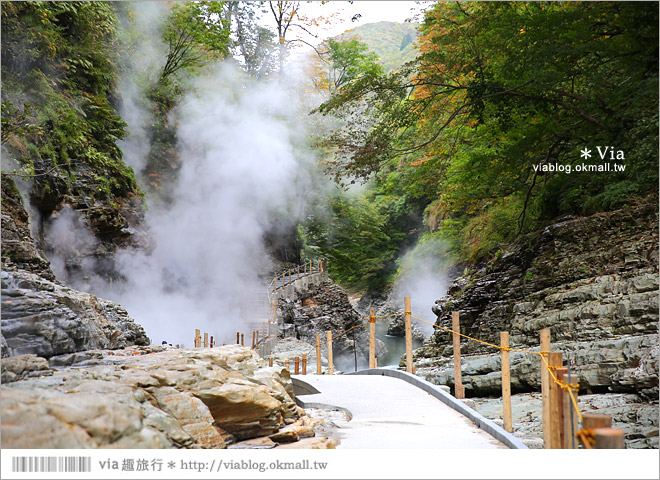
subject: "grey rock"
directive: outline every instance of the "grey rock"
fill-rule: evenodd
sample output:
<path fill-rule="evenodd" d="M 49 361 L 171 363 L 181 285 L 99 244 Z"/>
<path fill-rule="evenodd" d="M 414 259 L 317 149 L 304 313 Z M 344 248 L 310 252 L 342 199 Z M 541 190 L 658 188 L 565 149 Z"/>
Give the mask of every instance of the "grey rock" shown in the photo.
<path fill-rule="evenodd" d="M 150 343 L 142 327 L 136 323 L 120 305 L 61 285 L 29 272 L 21 270 L 2 272 L 2 296 L 3 308 L 2 335 L 6 342 L 8 355 L 34 354 L 46 358 L 58 355 L 93 349 L 106 349 L 121 348 L 132 345 L 146 345 Z"/>
<path fill-rule="evenodd" d="M 73 363 L 51 372 L 51 376 L 24 379 L 20 382 L 3 383 L 0 389 L 3 424 L 2 448 L 224 448 L 232 442 L 276 433 L 286 424 L 295 424 L 304 413 L 293 401 L 290 378 L 265 364 L 253 350 L 233 345 L 208 349 L 186 350 L 157 347 L 131 347 L 121 350 L 92 352 L 97 364 Z M 33 356 L 11 357 L 6 366 L 8 372 L 42 371 L 49 368 L 46 359 Z"/>

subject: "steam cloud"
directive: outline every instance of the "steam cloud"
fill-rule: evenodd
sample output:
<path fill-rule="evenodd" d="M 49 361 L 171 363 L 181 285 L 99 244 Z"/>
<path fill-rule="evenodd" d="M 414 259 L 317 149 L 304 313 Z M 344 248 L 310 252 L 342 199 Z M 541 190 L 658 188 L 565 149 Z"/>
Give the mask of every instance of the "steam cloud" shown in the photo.
<path fill-rule="evenodd" d="M 444 296 L 450 284 L 445 263 L 446 246 L 443 241 L 430 236 L 421 239 L 415 247 L 409 251 L 399 260 L 400 266 L 399 274 L 390 298 L 395 302 L 402 302 L 404 296 L 411 296 L 411 306 L 413 314 L 431 323 L 435 323 L 437 317 L 430 311 L 436 300 Z M 430 336 L 434 329 L 431 325 L 413 319 L 413 324 L 416 324 L 425 335 Z"/>
<path fill-rule="evenodd" d="M 259 277 L 269 266 L 262 239 L 271 222 L 274 212 L 292 203 L 297 191 L 293 188 L 302 154 L 296 145 L 300 138 L 292 135 L 293 108 L 290 99 L 274 84 L 255 84 L 248 86 L 238 72 L 225 65 L 197 85 L 196 94 L 188 97 L 181 106 L 179 136 L 182 167 L 171 205 L 158 207 L 147 214 L 147 224 L 156 245 L 152 252 L 126 251 L 116 255 L 118 269 L 127 279 L 127 284 L 107 292 L 107 296 L 120 302 L 144 327 L 154 342 L 189 343 L 196 327 L 215 335 L 217 340 L 230 339 L 241 326 L 240 321 L 246 317 L 245 306 L 264 296 L 266 286 Z"/>

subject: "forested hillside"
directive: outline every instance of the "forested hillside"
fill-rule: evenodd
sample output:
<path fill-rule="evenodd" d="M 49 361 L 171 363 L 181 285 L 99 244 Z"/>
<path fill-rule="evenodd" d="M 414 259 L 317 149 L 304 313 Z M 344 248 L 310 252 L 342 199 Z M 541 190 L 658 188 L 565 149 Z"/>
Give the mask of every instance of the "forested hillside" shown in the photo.
<path fill-rule="evenodd" d="M 566 214 L 581 215 L 618 208 L 647 195 L 658 195 L 658 7 L 650 3 L 471 2 L 438 4 L 428 11 L 420 28 L 420 56 L 401 69 L 388 74 L 366 74 L 344 86 L 317 110 L 324 115 L 340 117 L 344 124 L 321 142 L 335 151 L 325 166 L 344 186 L 367 180 L 368 189 L 348 209 L 336 208 L 335 219 L 349 231 L 359 231 L 369 237 L 366 260 L 338 246 L 337 235 L 320 236 L 326 254 L 333 259 L 338 279 L 354 276 L 353 259 L 363 270 L 357 277 L 382 278 L 393 271 L 394 244 L 400 252 L 413 236 L 419 235 L 419 248 L 435 249 L 435 257 L 447 252 L 452 260 L 472 263 L 500 253 L 506 244 Z M 423 226 L 415 222 L 423 216 Z"/>
<path fill-rule="evenodd" d="M 369 50 L 377 55 L 379 64 L 383 66 L 387 72 L 393 71 L 416 57 L 417 51 L 415 44 L 418 34 L 418 25 L 411 23 L 381 22 L 375 22 L 351 29 L 339 36 L 340 40 L 356 39 L 367 46 Z"/>
<path fill-rule="evenodd" d="M 114 7 L 107 3 L 67 2 L 12 2 L 2 4 L 2 110 L 3 180 L 15 170 L 33 181 L 29 202 L 46 219 L 66 201 L 85 211 L 93 229 L 110 242 L 121 242 L 129 221 L 139 218 L 142 193 L 136 182 L 135 172 L 123 162 L 123 154 L 117 143 L 125 136 L 125 124 L 117 112 L 117 98 L 115 90 L 117 75 L 118 19 Z"/>

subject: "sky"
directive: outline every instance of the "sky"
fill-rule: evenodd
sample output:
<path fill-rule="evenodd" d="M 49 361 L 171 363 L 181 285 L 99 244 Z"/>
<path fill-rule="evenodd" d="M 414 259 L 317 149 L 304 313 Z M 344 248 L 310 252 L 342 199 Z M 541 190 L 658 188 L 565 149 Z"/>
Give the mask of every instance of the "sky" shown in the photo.
<path fill-rule="evenodd" d="M 313 32 L 317 34 L 317 39 L 297 29 L 290 29 L 287 38 L 300 38 L 309 43 L 317 45 L 328 38 L 336 36 L 348 30 L 366 24 L 384 21 L 403 22 L 428 7 L 435 2 L 425 1 L 384 1 L 356 0 L 351 3 L 345 0 L 336 0 L 327 2 L 315 1 L 302 2 L 300 13 L 308 18 L 327 17 L 333 15 L 331 23 L 327 24 L 321 24 L 317 27 L 313 27 Z M 268 12 L 263 19 L 266 24 L 273 23 Z"/>
<path fill-rule="evenodd" d="M 310 2 L 303 4 L 302 11 L 307 12 L 310 16 L 319 15 L 326 15 L 330 12 L 340 12 L 331 26 L 324 30 L 326 37 L 338 35 L 345 31 L 365 24 L 383 21 L 403 22 L 412 17 L 430 2 L 404 1 L 379 1 L 355 0 L 352 4 L 347 1 L 330 1 L 323 4 L 319 2 Z M 353 22 L 352 17 L 357 14 L 362 15 Z"/>

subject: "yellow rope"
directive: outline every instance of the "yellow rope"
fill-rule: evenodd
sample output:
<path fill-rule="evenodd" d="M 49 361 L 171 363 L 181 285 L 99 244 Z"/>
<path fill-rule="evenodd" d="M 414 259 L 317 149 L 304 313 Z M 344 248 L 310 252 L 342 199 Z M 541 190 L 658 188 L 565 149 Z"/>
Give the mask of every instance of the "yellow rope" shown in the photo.
<path fill-rule="evenodd" d="M 366 325 L 369 322 L 364 322 L 364 323 L 357 325 L 354 326 L 337 335 L 331 338 L 334 340 L 339 337 L 347 333 L 356 328 Z"/>
<path fill-rule="evenodd" d="M 580 420 L 582 420 L 582 415 L 580 411 L 573 391 L 579 391 L 579 384 L 570 384 L 558 379 L 554 373 L 554 370 L 561 367 L 550 366 L 547 362 L 546 357 L 549 352 L 545 351 L 538 351 L 540 352 L 505 347 L 471 337 L 452 330 L 448 328 L 440 326 L 422 319 L 418 317 L 411 315 L 414 318 L 419 321 L 429 324 L 435 328 L 439 328 L 466 338 L 482 344 L 496 348 L 502 351 L 509 351 L 518 352 L 526 354 L 532 354 L 539 355 L 541 359 L 546 366 L 553 380 L 562 390 L 566 390 L 568 392 L 572 402 L 573 407 L 577 414 Z"/>
<path fill-rule="evenodd" d="M 370 319 L 375 318 L 385 318 L 407 314 L 419 321 L 451 333 L 456 334 L 467 339 L 495 348 L 502 351 L 513 352 L 517 352 L 527 354 L 534 354 L 539 356 L 546 367 L 555 384 L 559 385 L 561 389 L 567 391 L 571 399 L 572 405 L 580 420 L 582 420 L 582 415 L 579 409 L 577 401 L 575 397 L 575 392 L 579 391 L 579 384 L 570 384 L 558 379 L 554 373 L 556 369 L 562 367 L 550 366 L 546 359 L 550 351 L 535 351 L 518 349 L 509 347 L 505 347 L 488 342 L 472 337 L 442 326 L 432 323 L 413 315 L 408 312 L 401 312 L 393 314 L 373 317 L 366 317 L 361 319 L 367 321 L 359 325 L 354 326 L 347 330 L 333 337 L 333 340 L 349 332 L 354 329 L 368 324 Z"/>

